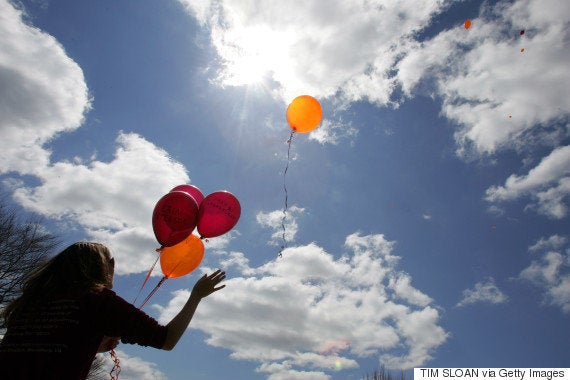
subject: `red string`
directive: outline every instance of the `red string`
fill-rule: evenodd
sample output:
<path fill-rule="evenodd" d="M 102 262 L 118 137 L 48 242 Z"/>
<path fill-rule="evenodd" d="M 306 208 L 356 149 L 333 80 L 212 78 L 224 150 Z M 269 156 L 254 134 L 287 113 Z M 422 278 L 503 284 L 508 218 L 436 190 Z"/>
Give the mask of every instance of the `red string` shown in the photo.
<path fill-rule="evenodd" d="M 135 304 L 142 291 L 153 271 L 160 258 L 160 256 L 162 252 L 163 247 L 162 247 L 155 250 L 159 253 L 158 254 L 157 258 L 147 274 L 140 288 L 138 293 L 133 302 L 133 304 Z"/>
<path fill-rule="evenodd" d="M 150 293 L 139 307 L 139 309 L 142 309 L 144 306 L 156 292 L 158 289 L 164 282 L 167 278 L 168 277 L 164 276 Z"/>
<path fill-rule="evenodd" d="M 119 375 L 121 371 L 120 360 L 114 349 L 110 351 L 110 353 L 113 363 L 113 367 L 110 372 L 110 376 L 111 380 L 119 380 Z M 156 249 L 158 253 L 157 258 L 154 263 L 151 267 L 145 278 L 133 303 L 134 304 L 140 295 L 142 291 L 153 271 L 160 257 L 161 252 L 163 247 Z M 161 284 L 164 280 L 163 278 L 155 288 L 139 308 L 140 310 L 144 305 L 156 291 Z"/>
<path fill-rule="evenodd" d="M 110 376 L 111 380 L 117 380 L 119 379 L 119 375 L 121 371 L 120 360 L 116 353 L 114 349 L 109 352 L 114 363 L 113 367 L 110 372 Z"/>

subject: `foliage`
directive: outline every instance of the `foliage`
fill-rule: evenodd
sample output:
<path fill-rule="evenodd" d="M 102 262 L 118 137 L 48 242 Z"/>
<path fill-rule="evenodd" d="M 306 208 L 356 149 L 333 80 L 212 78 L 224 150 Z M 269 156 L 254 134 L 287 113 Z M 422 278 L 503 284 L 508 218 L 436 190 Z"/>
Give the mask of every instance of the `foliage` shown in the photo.
<path fill-rule="evenodd" d="M 4 201 L 0 199 L 0 312 L 13 300 L 20 295 L 23 278 L 28 272 L 45 262 L 55 250 L 59 243 L 55 236 L 45 231 L 39 219 L 33 219 L 21 220 L 13 209 L 8 208 Z M 5 320 L 0 316 L 0 332 L 5 329 Z"/>
<path fill-rule="evenodd" d="M 402 369 L 398 374 L 394 374 L 391 370 L 386 369 L 385 365 L 381 365 L 379 369 L 374 371 L 372 375 L 366 374 L 361 380 L 406 380 L 406 376 L 404 371 Z"/>

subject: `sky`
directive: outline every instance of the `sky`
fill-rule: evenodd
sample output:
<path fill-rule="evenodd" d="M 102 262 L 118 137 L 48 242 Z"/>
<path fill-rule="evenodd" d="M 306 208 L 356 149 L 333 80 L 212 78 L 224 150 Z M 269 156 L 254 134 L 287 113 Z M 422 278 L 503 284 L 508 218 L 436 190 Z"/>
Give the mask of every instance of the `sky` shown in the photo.
<path fill-rule="evenodd" d="M 156 202 L 178 184 L 193 184 L 205 194 L 227 189 L 239 199 L 242 211 L 238 224 L 228 233 L 208 240 L 202 265 L 188 276 L 166 281 L 143 310 L 165 324 L 181 309 L 198 277 L 221 267 L 227 272 L 226 288 L 203 300 L 187 332 L 171 353 L 126 344 L 118 347 L 123 379 L 358 379 L 381 366 L 407 370 L 417 367 L 567 367 L 570 362 L 570 202 L 570 70 L 570 2 L 563 0 L 480 1 L 476 0 L 305 0 L 301 1 L 221 0 L 112 1 L 36 0 L 0 2 L 0 193 L 22 213 L 43 218 L 46 230 L 60 237 L 64 246 L 80 239 L 108 243 L 117 261 L 114 291 L 133 302 L 157 254 L 151 219 Z M 293 98 L 304 93 L 318 98 L 323 108 L 323 121 L 314 132 L 293 135 L 288 156 L 290 130 L 284 112 Z M 163 275 L 157 267 L 143 292 L 147 294 Z M 279 258 L 284 225 L 286 247 Z"/>

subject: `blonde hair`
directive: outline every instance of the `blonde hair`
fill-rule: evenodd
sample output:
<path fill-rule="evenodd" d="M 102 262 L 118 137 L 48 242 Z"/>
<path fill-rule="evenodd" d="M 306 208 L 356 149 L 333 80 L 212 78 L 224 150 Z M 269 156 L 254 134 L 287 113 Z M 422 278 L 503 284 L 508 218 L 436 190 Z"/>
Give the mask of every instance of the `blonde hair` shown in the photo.
<path fill-rule="evenodd" d="M 4 311 L 4 318 L 7 323 L 29 305 L 34 305 L 51 300 L 56 296 L 71 292 L 84 291 L 112 286 L 112 269 L 114 262 L 109 249 L 104 244 L 88 242 L 78 242 L 71 245 L 52 258 L 45 264 L 34 270 L 24 277 L 21 296 L 9 304 Z"/>

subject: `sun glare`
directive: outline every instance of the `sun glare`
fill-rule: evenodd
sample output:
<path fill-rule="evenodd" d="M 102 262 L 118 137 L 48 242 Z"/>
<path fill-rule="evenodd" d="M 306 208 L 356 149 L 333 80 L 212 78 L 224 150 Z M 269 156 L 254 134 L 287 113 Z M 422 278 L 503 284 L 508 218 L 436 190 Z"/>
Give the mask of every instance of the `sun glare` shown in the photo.
<path fill-rule="evenodd" d="M 230 45 L 232 48 L 226 48 L 224 56 L 226 63 L 223 81 L 226 84 L 236 86 L 245 86 L 258 84 L 262 83 L 265 78 L 273 73 L 277 73 L 282 77 L 288 69 L 287 60 L 288 41 L 292 36 L 279 34 L 267 28 L 262 28 L 259 27 L 237 30 L 233 34 Z"/>
<path fill-rule="evenodd" d="M 234 86 L 251 85 L 260 83 L 265 75 L 268 73 L 269 69 L 263 59 L 259 57 L 249 56 L 242 56 L 227 65 L 227 76 L 226 83 Z"/>

